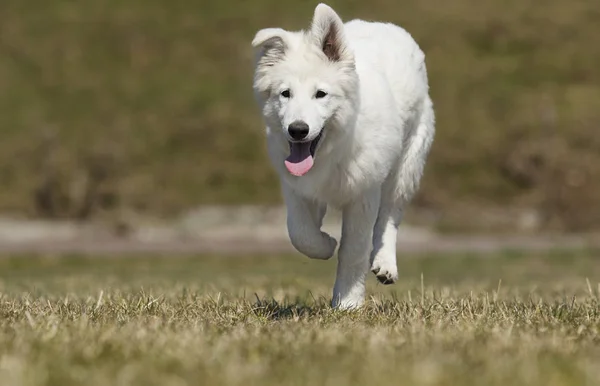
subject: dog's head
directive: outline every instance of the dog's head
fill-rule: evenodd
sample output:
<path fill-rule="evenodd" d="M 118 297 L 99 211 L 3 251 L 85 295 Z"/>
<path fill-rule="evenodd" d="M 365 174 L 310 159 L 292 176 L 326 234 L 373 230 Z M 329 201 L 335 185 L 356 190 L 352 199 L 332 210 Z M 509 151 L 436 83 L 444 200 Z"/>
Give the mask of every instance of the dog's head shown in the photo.
<path fill-rule="evenodd" d="M 316 7 L 310 28 L 306 31 L 292 32 L 277 28 L 269 28 L 258 31 L 252 43 L 258 52 L 254 83 L 254 90 L 263 109 L 263 114 L 269 127 L 279 136 L 289 144 L 290 155 L 285 162 L 287 169 L 294 175 L 304 175 L 312 166 L 315 153 L 329 131 L 344 126 L 346 118 L 354 113 L 350 111 L 355 107 L 358 83 L 353 54 L 346 41 L 343 22 L 333 9 L 326 5 L 320 4 Z"/>

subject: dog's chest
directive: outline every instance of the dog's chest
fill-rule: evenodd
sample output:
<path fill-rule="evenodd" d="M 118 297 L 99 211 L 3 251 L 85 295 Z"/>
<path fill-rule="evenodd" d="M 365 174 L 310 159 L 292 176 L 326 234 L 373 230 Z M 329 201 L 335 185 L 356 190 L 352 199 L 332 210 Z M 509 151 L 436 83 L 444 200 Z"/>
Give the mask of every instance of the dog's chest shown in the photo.
<path fill-rule="evenodd" d="M 362 179 L 358 179 L 346 170 L 341 170 L 337 170 L 317 171 L 315 173 L 298 178 L 286 178 L 294 190 L 304 197 L 315 201 L 322 202 L 334 207 L 341 208 L 346 204 L 351 201 L 364 190 L 364 185 L 369 184 Z"/>

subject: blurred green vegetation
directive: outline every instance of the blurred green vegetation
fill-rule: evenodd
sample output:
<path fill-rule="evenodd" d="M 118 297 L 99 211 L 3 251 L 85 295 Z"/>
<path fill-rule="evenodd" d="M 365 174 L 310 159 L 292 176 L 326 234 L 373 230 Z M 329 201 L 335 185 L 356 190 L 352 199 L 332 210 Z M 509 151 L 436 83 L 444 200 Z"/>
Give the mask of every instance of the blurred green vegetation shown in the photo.
<path fill-rule="evenodd" d="M 272 203 L 280 201 L 278 185 L 265 155 L 262 123 L 251 92 L 252 72 L 251 38 L 258 29 L 274 25 L 296 30 L 308 26 L 315 2 L 183 0 L 1 0 L 0 5 L 0 196 L 0 211 L 32 216 L 86 218 L 126 210 L 168 217 L 198 204 Z M 597 0 L 495 1 L 464 0 L 346 1 L 329 1 L 345 20 L 359 18 L 395 22 L 408 29 L 425 51 L 437 117 L 437 135 L 420 195 L 414 205 L 444 212 L 466 205 L 478 207 L 532 207 L 540 211 L 545 226 L 579 230 L 600 226 L 600 56 L 600 7 Z"/>

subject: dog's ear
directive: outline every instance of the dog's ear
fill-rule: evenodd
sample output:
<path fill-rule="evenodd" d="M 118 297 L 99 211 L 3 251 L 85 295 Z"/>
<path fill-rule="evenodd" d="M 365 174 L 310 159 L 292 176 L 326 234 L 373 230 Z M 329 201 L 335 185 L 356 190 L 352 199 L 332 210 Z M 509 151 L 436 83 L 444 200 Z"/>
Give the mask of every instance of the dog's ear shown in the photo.
<path fill-rule="evenodd" d="M 341 19 L 333 9 L 325 4 L 321 3 L 315 9 L 311 27 L 311 33 L 315 42 L 329 60 L 334 62 L 347 61 L 353 61 L 353 56 L 347 44 L 344 32 L 344 25 Z"/>
<path fill-rule="evenodd" d="M 252 46 L 257 52 L 257 59 L 260 66 L 272 66 L 276 63 L 284 58 L 287 47 L 287 32 L 280 28 L 266 28 L 257 32 L 252 42 Z"/>
<path fill-rule="evenodd" d="M 271 88 L 271 79 L 269 75 L 271 68 L 276 64 L 284 59 L 289 45 L 288 40 L 289 36 L 287 31 L 279 28 L 266 28 L 257 32 L 252 42 L 252 45 L 256 53 L 255 59 L 256 69 L 254 79 L 254 88 L 263 99 Z"/>

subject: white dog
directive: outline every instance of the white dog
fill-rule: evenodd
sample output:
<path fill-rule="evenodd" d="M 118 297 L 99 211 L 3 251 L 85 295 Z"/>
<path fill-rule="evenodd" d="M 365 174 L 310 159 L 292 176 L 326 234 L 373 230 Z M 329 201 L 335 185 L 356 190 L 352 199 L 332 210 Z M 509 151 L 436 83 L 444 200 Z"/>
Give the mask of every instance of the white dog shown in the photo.
<path fill-rule="evenodd" d="M 370 267 L 381 283 L 390 284 L 397 280 L 396 250 L 397 232 L 405 207 L 417 190 L 435 133 L 433 104 L 428 94 L 428 81 L 423 52 L 407 32 L 396 25 L 355 20 L 345 23 L 328 5 L 320 4 L 316 7 L 309 31 L 292 32 L 277 28 L 261 29 L 251 43 L 257 52 L 254 90 L 265 120 L 269 157 L 281 179 L 281 186 L 287 210 L 287 226 L 291 242 L 297 250 L 311 258 L 328 259 L 333 256 L 338 242 L 320 229 L 328 205 L 340 209 L 344 215 L 332 305 L 341 308 L 356 308 L 364 302 L 366 276 Z"/>

